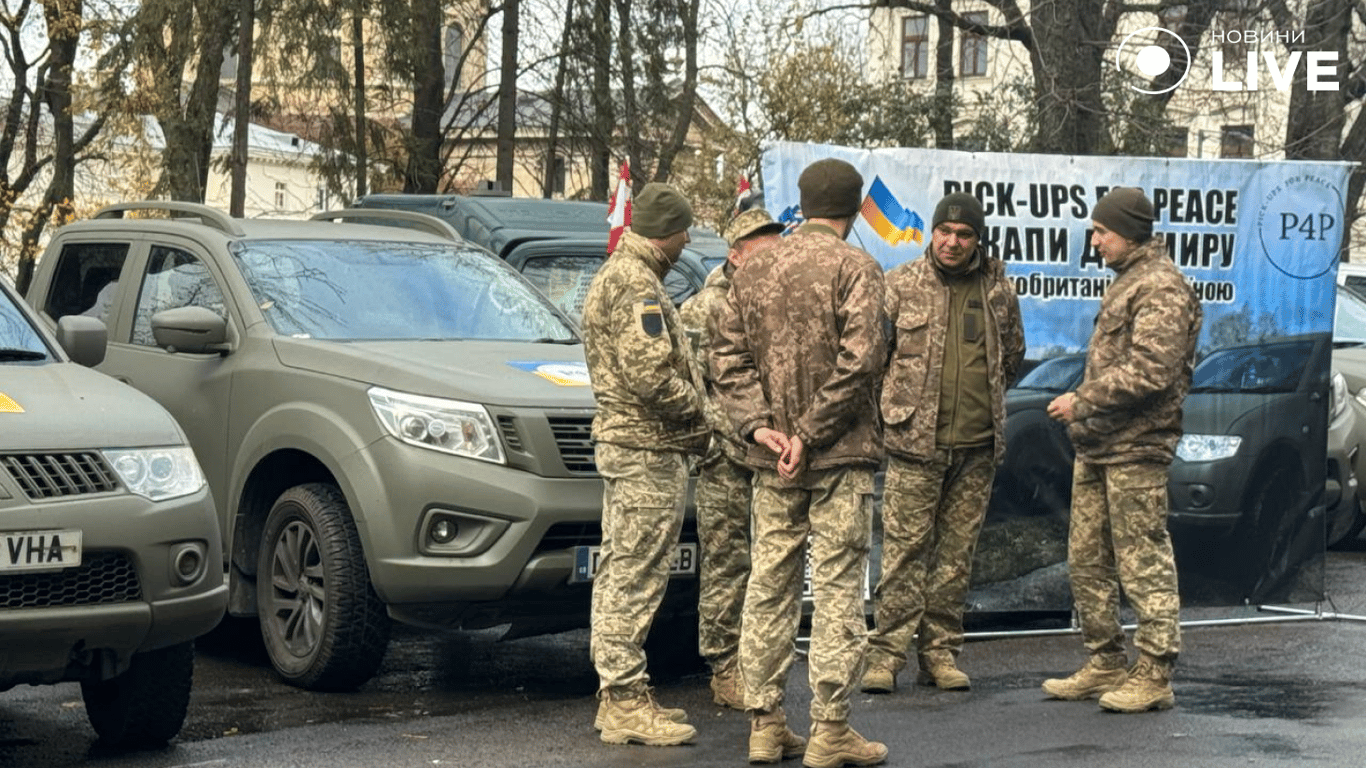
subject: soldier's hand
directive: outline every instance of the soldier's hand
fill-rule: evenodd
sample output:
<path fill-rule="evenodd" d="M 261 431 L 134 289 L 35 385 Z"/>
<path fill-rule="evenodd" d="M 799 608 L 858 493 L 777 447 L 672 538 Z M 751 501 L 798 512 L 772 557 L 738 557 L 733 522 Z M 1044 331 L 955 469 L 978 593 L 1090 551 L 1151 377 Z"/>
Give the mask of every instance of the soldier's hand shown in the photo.
<path fill-rule="evenodd" d="M 780 457 L 777 469 L 780 476 L 785 479 L 791 480 L 799 474 L 804 460 L 804 444 L 799 436 L 791 436 L 789 449 Z"/>
<path fill-rule="evenodd" d="M 1068 392 L 1060 395 L 1051 401 L 1047 407 L 1047 413 L 1051 418 L 1065 423 L 1069 423 L 1075 419 L 1074 408 L 1076 397 L 1076 392 Z"/>
<path fill-rule="evenodd" d="M 754 431 L 753 438 L 755 442 L 768 448 L 780 456 L 786 453 L 790 447 L 790 441 L 786 434 L 770 428 L 762 427 Z"/>

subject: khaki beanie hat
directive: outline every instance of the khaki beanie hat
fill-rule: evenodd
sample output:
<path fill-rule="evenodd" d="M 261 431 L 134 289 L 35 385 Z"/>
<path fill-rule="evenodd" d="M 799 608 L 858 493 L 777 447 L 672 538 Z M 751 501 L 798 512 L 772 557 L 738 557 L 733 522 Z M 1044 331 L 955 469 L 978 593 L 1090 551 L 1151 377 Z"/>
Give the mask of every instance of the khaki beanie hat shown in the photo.
<path fill-rule="evenodd" d="M 932 229 L 942 223 L 949 222 L 965 224 L 971 227 L 980 239 L 984 231 L 985 216 L 983 206 L 973 195 L 961 192 L 948 194 L 940 200 L 934 211 L 931 225 Z"/>
<path fill-rule="evenodd" d="M 661 239 L 687 229 L 692 224 L 693 216 L 690 204 L 673 186 L 659 182 L 650 182 L 632 200 L 632 212 L 631 230 L 644 238 Z"/>
<path fill-rule="evenodd" d="M 828 158 L 811 163 L 801 174 L 798 183 L 803 218 L 820 218 L 837 219 L 854 215 L 859 211 L 863 198 L 863 178 L 853 165 L 843 160 Z"/>
<path fill-rule="evenodd" d="M 1092 211 L 1092 220 L 1127 239 L 1141 244 L 1152 236 L 1155 215 L 1152 203 L 1140 189 L 1132 187 L 1118 187 L 1111 190 L 1097 202 Z"/>

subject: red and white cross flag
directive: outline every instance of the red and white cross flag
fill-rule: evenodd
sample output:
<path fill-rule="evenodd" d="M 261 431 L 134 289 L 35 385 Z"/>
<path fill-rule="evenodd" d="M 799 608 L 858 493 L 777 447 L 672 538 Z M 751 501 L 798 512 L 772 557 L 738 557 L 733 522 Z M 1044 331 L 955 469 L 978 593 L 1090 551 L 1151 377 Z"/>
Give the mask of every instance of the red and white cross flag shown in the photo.
<path fill-rule="evenodd" d="M 732 212 L 732 217 L 740 213 L 744 204 L 751 191 L 751 186 L 747 176 L 741 176 L 739 180 L 736 200 L 734 208 Z"/>
<path fill-rule="evenodd" d="M 631 187 L 629 167 L 628 162 L 623 162 L 617 187 L 610 203 L 607 220 L 610 225 L 609 241 L 607 247 L 608 255 L 613 252 L 622 234 L 631 223 Z"/>

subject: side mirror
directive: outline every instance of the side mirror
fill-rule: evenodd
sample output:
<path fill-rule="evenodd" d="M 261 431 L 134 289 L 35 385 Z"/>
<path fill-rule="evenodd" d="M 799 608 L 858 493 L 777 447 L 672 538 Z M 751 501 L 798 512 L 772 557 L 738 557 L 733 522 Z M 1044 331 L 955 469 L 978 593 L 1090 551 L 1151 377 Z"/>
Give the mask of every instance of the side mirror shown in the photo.
<path fill-rule="evenodd" d="M 187 306 L 160 311 L 152 316 L 150 323 L 154 339 L 158 345 L 173 352 L 196 353 L 226 353 L 227 328 L 225 319 L 209 309 L 198 306 Z"/>
<path fill-rule="evenodd" d="M 105 360 L 108 336 L 107 329 L 103 321 L 98 318 L 80 315 L 66 315 L 57 322 L 56 334 L 58 342 L 75 363 L 88 367 L 95 367 Z"/>

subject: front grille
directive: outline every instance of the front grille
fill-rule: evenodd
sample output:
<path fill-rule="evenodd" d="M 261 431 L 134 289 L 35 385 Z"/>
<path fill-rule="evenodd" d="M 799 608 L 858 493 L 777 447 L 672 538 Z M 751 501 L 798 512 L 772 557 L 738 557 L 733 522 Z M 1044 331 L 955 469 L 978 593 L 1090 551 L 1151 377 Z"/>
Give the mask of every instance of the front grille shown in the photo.
<path fill-rule="evenodd" d="M 509 450 L 521 452 L 525 450 L 520 435 L 517 430 L 514 418 L 510 416 L 502 415 L 498 415 L 497 420 L 500 431 Z"/>
<path fill-rule="evenodd" d="M 98 453 L 68 453 L 10 454 L 0 455 L 0 461 L 28 498 L 34 500 L 113 491 L 118 487 L 112 470 Z"/>
<path fill-rule="evenodd" d="M 552 416 L 548 420 L 563 462 L 570 473 L 584 475 L 596 475 L 597 471 L 594 459 L 594 451 L 591 434 L 592 416 L 574 417 L 562 416 L 558 417 Z"/>
<path fill-rule="evenodd" d="M 86 552 L 81 566 L 54 572 L 28 573 L 0 576 L 0 609 L 12 609 L 101 605 L 134 602 L 141 599 L 140 581 L 133 563 L 126 555 L 116 552 Z"/>

